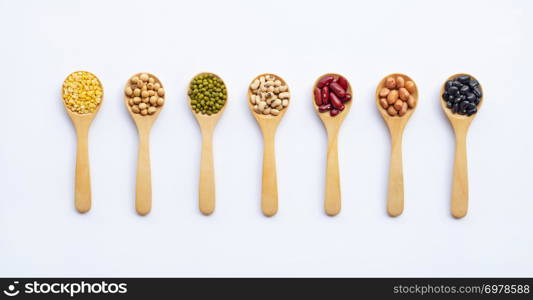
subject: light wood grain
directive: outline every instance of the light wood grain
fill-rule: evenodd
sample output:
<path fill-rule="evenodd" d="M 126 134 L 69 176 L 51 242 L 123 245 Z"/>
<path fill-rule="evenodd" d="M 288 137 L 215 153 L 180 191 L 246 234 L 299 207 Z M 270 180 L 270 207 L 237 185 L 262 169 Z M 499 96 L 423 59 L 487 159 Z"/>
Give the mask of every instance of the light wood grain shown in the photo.
<path fill-rule="evenodd" d="M 104 96 L 103 93 L 103 86 L 99 80 L 95 75 L 102 89 L 102 99 L 100 104 L 96 108 L 94 112 L 86 114 L 79 114 L 70 110 L 66 105 L 64 100 L 62 101 L 68 115 L 72 121 L 76 131 L 77 139 L 76 167 L 75 172 L 75 207 L 78 212 L 85 213 L 91 209 L 92 203 L 90 168 L 88 148 L 88 141 L 89 129 L 94 119 L 102 104 Z"/>
<path fill-rule="evenodd" d="M 128 97 L 124 95 L 124 101 L 127 109 L 136 125 L 139 137 L 139 143 L 137 167 L 136 180 L 136 195 L 135 204 L 136 210 L 139 215 L 147 215 L 151 210 L 152 204 L 151 164 L 150 159 L 149 141 L 151 129 L 154 123 L 165 104 L 161 105 L 154 114 L 143 116 L 142 115 L 133 113 L 128 103 Z M 153 74 L 147 73 L 157 81 L 163 89 L 163 83 L 155 76 Z M 132 77 L 140 75 L 147 72 L 144 72 L 133 75 Z M 165 102 L 166 104 L 166 94 L 165 96 Z M 128 84 L 126 82 L 125 88 Z"/>
<path fill-rule="evenodd" d="M 474 79 L 476 78 L 471 75 L 464 73 L 460 73 L 451 76 L 445 81 L 441 88 L 441 92 L 439 99 L 442 108 L 449 120 L 454 131 L 456 143 L 455 148 L 455 154 L 453 174 L 451 200 L 451 214 L 456 218 L 461 218 L 467 215 L 468 209 L 469 192 L 468 191 L 468 175 L 467 160 L 466 141 L 468 130 L 472 121 L 477 114 L 477 113 L 470 116 L 457 114 L 453 114 L 451 110 L 446 107 L 446 102 L 441 98 L 445 90 L 445 82 L 459 76 L 467 75 Z M 483 95 L 477 107 L 478 112 L 483 102 Z M 483 90 L 480 83 L 481 90 Z"/>
<path fill-rule="evenodd" d="M 278 197 L 275 152 L 275 136 L 276 130 L 282 118 L 288 109 L 288 106 L 281 110 L 278 116 L 258 114 L 254 111 L 253 106 L 250 101 L 252 93 L 248 85 L 248 105 L 252 114 L 256 120 L 261 130 L 264 141 L 263 166 L 262 184 L 261 203 L 262 212 L 266 216 L 270 217 L 275 215 L 278 210 Z M 252 82 L 262 76 L 272 75 L 278 77 L 284 86 L 286 83 L 280 76 L 272 74 L 266 73 L 258 76 L 252 80 Z M 292 94 L 289 100 L 289 107 L 292 100 Z M 289 88 L 287 92 L 291 92 Z"/>
<path fill-rule="evenodd" d="M 318 116 L 322 121 L 326 129 L 328 138 L 327 155 L 326 178 L 324 205 L 325 213 L 330 216 L 335 216 L 341 211 L 341 199 L 340 176 L 338 156 L 338 136 L 342 123 L 349 112 L 354 98 L 351 86 L 348 82 L 348 87 L 347 92 L 352 95 L 352 99 L 348 102 L 344 103 L 345 109 L 336 116 L 332 117 L 329 112 L 321 113 L 315 101 L 314 89 L 315 89 L 318 82 L 322 77 L 330 75 L 337 76 L 342 76 L 334 73 L 329 73 L 321 76 L 316 80 L 313 86 L 312 97 L 312 103 Z"/>
<path fill-rule="evenodd" d="M 213 136 L 215 127 L 227 105 L 229 97 L 227 97 L 226 102 L 222 108 L 218 113 L 210 115 L 205 115 L 200 113 L 196 113 L 193 111 L 190 103 L 191 99 L 188 96 L 188 105 L 197 121 L 201 130 L 202 138 L 201 160 L 200 167 L 199 190 L 199 210 L 205 215 L 209 215 L 214 212 L 216 200 L 215 177 L 214 173 L 213 152 Z M 217 77 L 222 80 L 218 75 L 211 73 L 203 72 L 194 76 L 193 79 L 200 75 L 210 74 Z M 188 86 L 191 87 L 192 79 Z"/>
<path fill-rule="evenodd" d="M 384 86 L 386 78 L 390 77 L 403 76 L 408 81 L 414 81 L 408 76 L 399 73 L 395 73 L 385 76 L 379 83 L 376 90 L 376 104 L 379 111 L 388 127 L 391 138 L 391 153 L 389 173 L 387 200 L 387 211 L 390 216 L 398 216 L 402 214 L 404 207 L 404 189 L 403 174 L 402 151 L 403 132 L 408 121 L 416 108 L 419 104 L 418 93 L 418 88 L 415 81 L 416 91 L 411 94 L 416 100 L 416 105 L 413 109 L 408 109 L 407 113 L 403 116 L 390 116 L 385 109 L 382 108 L 379 102 L 379 92 Z"/>

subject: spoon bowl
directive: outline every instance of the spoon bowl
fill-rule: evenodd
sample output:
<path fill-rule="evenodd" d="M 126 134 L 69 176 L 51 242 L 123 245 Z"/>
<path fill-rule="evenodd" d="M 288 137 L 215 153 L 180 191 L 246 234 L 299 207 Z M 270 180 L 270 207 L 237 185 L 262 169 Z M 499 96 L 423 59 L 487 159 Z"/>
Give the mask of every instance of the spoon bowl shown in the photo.
<path fill-rule="evenodd" d="M 92 204 L 92 200 L 90 176 L 90 169 L 88 153 L 88 134 L 90 126 L 101 106 L 104 98 L 103 90 L 103 86 L 100 80 L 92 73 L 85 71 L 76 71 L 72 73 L 85 72 L 90 74 L 95 77 L 102 91 L 101 102 L 96 107 L 94 111 L 90 113 L 82 114 L 72 111 L 66 104 L 64 100 L 62 101 L 65 109 L 75 128 L 77 137 L 77 150 L 76 159 L 75 182 L 75 207 L 78 212 L 85 213 L 91 209 Z M 65 91 L 62 88 L 62 93 Z"/>
<path fill-rule="evenodd" d="M 442 96 L 444 94 L 446 82 L 450 80 L 464 75 L 468 76 L 472 79 L 477 80 L 474 76 L 464 73 L 459 73 L 449 77 L 441 87 L 440 101 L 442 109 L 449 120 L 454 132 L 456 141 L 455 152 L 453 177 L 452 182 L 451 205 L 451 213 L 454 218 L 461 218 L 467 215 L 468 208 L 468 200 L 469 196 L 468 187 L 468 170 L 467 165 L 466 142 L 467 135 L 470 125 L 477 113 L 472 114 L 471 116 L 455 114 L 447 107 L 445 101 L 443 101 Z M 483 93 L 482 93 L 479 104 L 477 106 L 478 112 L 483 103 Z M 483 91 L 481 84 L 479 84 L 481 91 Z"/>
<path fill-rule="evenodd" d="M 411 116 L 418 105 L 418 88 L 414 80 L 413 80 L 407 75 L 399 73 L 395 73 L 385 76 L 379 83 L 376 90 L 376 104 L 379 111 L 388 127 L 391 138 L 391 155 L 389 173 L 387 200 L 387 211 L 390 216 L 398 216 L 402 214 L 404 207 L 404 194 L 403 173 L 402 150 L 402 142 L 404 129 Z M 386 78 L 392 77 L 396 78 L 397 76 L 401 76 L 407 81 L 411 81 L 415 83 L 415 91 L 411 93 L 416 103 L 415 107 L 408 109 L 405 115 L 401 116 L 390 116 L 385 109 L 381 106 L 379 92 L 385 85 Z"/>
<path fill-rule="evenodd" d="M 212 143 L 214 130 L 219 119 L 227 106 L 228 96 L 222 108 L 217 113 L 209 115 L 203 114 L 200 112 L 196 113 L 191 105 L 191 99 L 188 94 L 188 104 L 190 109 L 198 123 L 202 134 L 202 144 L 200 170 L 199 189 L 199 209 L 204 215 L 208 215 L 212 214 L 215 208 L 216 196 L 214 170 L 213 156 Z M 216 74 L 207 72 L 203 72 L 194 76 L 189 83 L 189 87 L 190 87 L 194 79 L 201 75 L 212 75 L 220 79 L 225 86 L 226 86 L 223 80 Z M 226 95 L 227 97 L 227 86 L 226 88 Z"/>
<path fill-rule="evenodd" d="M 346 92 L 352 94 L 352 99 L 349 101 L 344 103 L 345 109 L 335 116 L 331 116 L 329 111 L 321 113 L 316 102 L 314 91 L 312 94 L 312 104 L 317 114 L 326 128 L 328 139 L 327 164 L 326 169 L 326 181 L 324 207 L 325 213 L 330 216 L 335 216 L 340 212 L 341 208 L 340 174 L 338 159 L 338 135 L 342 124 L 345 118 L 348 114 L 355 97 L 354 97 L 350 83 L 348 81 L 348 86 Z M 313 92 L 316 87 L 320 79 L 326 76 L 331 75 L 335 77 L 341 77 L 341 75 L 334 73 L 327 73 L 317 78 L 313 86 Z"/>
<path fill-rule="evenodd" d="M 256 120 L 261 130 L 263 136 L 264 142 L 263 167 L 261 203 L 262 211 L 264 215 L 270 217 L 275 215 L 278 210 L 278 197 L 277 180 L 275 154 L 275 136 L 276 130 L 281 120 L 291 103 L 293 97 L 289 97 L 289 105 L 280 111 L 279 115 L 275 116 L 256 113 L 252 104 L 251 101 L 252 92 L 249 87 L 255 80 L 268 75 L 274 76 L 280 80 L 283 85 L 287 85 L 285 81 L 280 76 L 273 74 L 265 73 L 254 78 L 248 87 L 248 105 L 252 114 Z M 290 88 L 286 91 L 290 93 Z"/>
<path fill-rule="evenodd" d="M 139 137 L 139 144 L 136 181 L 136 199 L 135 204 L 137 213 L 140 215 L 146 215 L 151 211 L 152 203 L 151 167 L 149 149 L 149 138 L 151 129 L 154 123 L 165 104 L 162 105 L 157 108 L 156 112 L 151 115 L 143 115 L 134 113 L 131 108 L 128 102 L 129 98 L 125 94 L 124 101 L 127 109 L 133 120 L 136 125 Z M 160 84 L 163 89 L 163 84 L 157 77 L 149 73 L 145 73 L 156 80 L 154 81 Z M 131 79 L 136 76 L 140 77 L 140 75 L 144 73 L 138 73 L 132 76 L 125 85 L 125 89 L 127 87 Z"/>

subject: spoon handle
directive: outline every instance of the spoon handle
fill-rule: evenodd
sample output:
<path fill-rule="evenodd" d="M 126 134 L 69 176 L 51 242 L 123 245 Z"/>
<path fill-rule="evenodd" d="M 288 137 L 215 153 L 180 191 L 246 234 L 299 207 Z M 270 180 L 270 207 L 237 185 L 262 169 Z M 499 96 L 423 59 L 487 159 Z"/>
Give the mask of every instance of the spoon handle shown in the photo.
<path fill-rule="evenodd" d="M 277 178 L 276 171 L 275 148 L 275 137 L 274 133 L 264 133 L 264 149 L 263 164 L 262 187 L 262 192 L 261 205 L 263 214 L 269 217 L 275 215 L 278 210 L 278 201 Z"/>
<path fill-rule="evenodd" d="M 326 178 L 325 197 L 324 208 L 327 215 L 331 216 L 335 216 L 340 212 L 341 206 L 340 177 L 339 173 L 338 152 L 338 132 L 328 134 L 328 146 L 327 157 Z"/>
<path fill-rule="evenodd" d="M 402 132 L 398 131 L 397 133 L 391 135 L 391 153 L 388 188 L 387 205 L 387 211 L 390 216 L 398 216 L 402 214 L 404 206 L 404 191 L 403 174 L 402 151 Z"/>
<path fill-rule="evenodd" d="M 202 142 L 201 161 L 200 170 L 199 193 L 199 209 L 204 215 L 208 215 L 212 214 L 215 208 L 215 184 L 214 171 L 212 147 L 213 134 L 213 130 L 202 131 Z"/>
<path fill-rule="evenodd" d="M 75 206 L 78 212 L 85 213 L 89 211 L 91 207 L 91 193 L 90 170 L 88 152 L 88 127 L 77 130 L 77 150 L 76 159 L 75 182 Z"/>
<path fill-rule="evenodd" d="M 467 214 L 468 206 L 468 174 L 467 165 L 466 142 L 466 130 L 455 130 L 456 143 L 452 189 L 451 209 L 452 215 L 456 218 L 462 218 Z"/>
<path fill-rule="evenodd" d="M 136 185 L 136 209 L 137 213 L 141 215 L 145 215 L 149 213 L 151 209 L 152 197 L 151 174 L 151 169 L 149 149 L 149 132 L 146 130 L 139 130 L 139 149 L 137 166 Z"/>

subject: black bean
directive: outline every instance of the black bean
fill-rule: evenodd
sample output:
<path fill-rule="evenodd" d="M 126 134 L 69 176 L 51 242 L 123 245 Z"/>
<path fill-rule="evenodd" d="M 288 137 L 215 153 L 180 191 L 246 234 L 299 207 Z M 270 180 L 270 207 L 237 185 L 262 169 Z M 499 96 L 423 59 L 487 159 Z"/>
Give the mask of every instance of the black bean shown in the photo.
<path fill-rule="evenodd" d="M 465 94 L 470 91 L 470 87 L 467 85 L 463 85 L 460 90 L 461 94 Z"/>
<path fill-rule="evenodd" d="M 466 75 L 462 75 L 464 76 L 460 76 L 455 79 L 464 84 L 467 84 L 470 80 L 470 76 Z"/>
<path fill-rule="evenodd" d="M 476 95 L 470 92 L 469 91 L 466 95 L 466 98 L 468 101 L 473 103 L 477 97 L 475 96 Z"/>
<path fill-rule="evenodd" d="M 470 116 L 473 114 L 475 114 L 477 112 L 477 108 L 474 107 L 473 109 L 467 111 L 467 115 Z"/>
<path fill-rule="evenodd" d="M 478 81 L 474 79 L 471 79 L 469 82 L 469 86 L 473 88 L 479 85 Z"/>
<path fill-rule="evenodd" d="M 455 86 L 453 86 L 448 89 L 448 94 L 452 95 L 453 96 L 458 95 L 459 93 L 459 89 Z"/>
<path fill-rule="evenodd" d="M 453 85 L 453 81 L 452 80 L 448 80 L 445 84 L 445 90 L 447 90 Z"/>
<path fill-rule="evenodd" d="M 476 106 L 477 105 L 480 103 L 480 98 L 476 97 L 473 102 Z"/>
<path fill-rule="evenodd" d="M 482 92 L 480 87 L 478 86 L 473 89 L 473 93 L 478 97 L 482 97 Z"/>
<path fill-rule="evenodd" d="M 469 104 L 465 105 L 465 109 L 468 111 L 476 108 L 476 105 L 472 103 L 467 103 Z"/>
<path fill-rule="evenodd" d="M 457 112 L 459 108 L 459 104 L 457 103 L 455 103 L 452 107 L 452 113 L 457 113 Z"/>
<path fill-rule="evenodd" d="M 447 108 L 452 108 L 453 104 L 452 102 L 448 101 L 447 104 Z"/>
<path fill-rule="evenodd" d="M 446 92 L 444 92 L 442 96 L 442 98 L 446 101 L 450 100 L 449 99 L 449 94 Z"/>
<path fill-rule="evenodd" d="M 461 111 L 465 110 L 465 104 L 467 104 L 467 102 L 463 102 L 465 101 L 459 103 L 459 111 Z"/>
<path fill-rule="evenodd" d="M 460 89 L 463 85 L 462 83 L 456 80 L 454 80 L 452 84 L 454 86 Z"/>

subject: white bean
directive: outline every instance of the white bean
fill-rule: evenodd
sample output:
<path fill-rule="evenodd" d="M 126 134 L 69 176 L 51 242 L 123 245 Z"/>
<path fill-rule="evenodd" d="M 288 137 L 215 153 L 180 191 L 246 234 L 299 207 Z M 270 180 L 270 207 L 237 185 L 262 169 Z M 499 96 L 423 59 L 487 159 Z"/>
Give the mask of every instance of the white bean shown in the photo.
<path fill-rule="evenodd" d="M 257 78 L 250 86 L 250 88 L 253 90 L 255 90 L 259 87 L 260 83 L 260 82 Z"/>
<path fill-rule="evenodd" d="M 283 107 L 287 107 L 289 102 L 287 99 L 283 100 L 282 103 Z"/>
<path fill-rule="evenodd" d="M 277 109 L 272 109 L 270 112 L 271 114 L 275 116 L 279 115 L 280 111 Z"/>
<path fill-rule="evenodd" d="M 286 99 L 290 98 L 290 93 L 288 92 L 283 92 L 281 93 L 277 96 L 281 99 Z"/>

